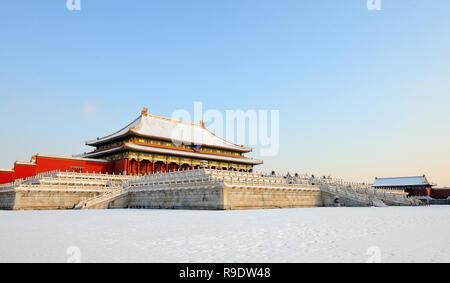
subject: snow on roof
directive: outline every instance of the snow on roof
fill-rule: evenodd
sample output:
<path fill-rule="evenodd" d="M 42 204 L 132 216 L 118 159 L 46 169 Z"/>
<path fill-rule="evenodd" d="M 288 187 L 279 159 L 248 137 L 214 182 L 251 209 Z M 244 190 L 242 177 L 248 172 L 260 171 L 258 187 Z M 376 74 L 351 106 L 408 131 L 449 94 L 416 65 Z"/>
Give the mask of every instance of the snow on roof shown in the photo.
<path fill-rule="evenodd" d="M 18 165 L 30 166 L 34 166 L 37 164 L 34 162 L 24 162 L 16 161 L 15 164 Z"/>
<path fill-rule="evenodd" d="M 123 148 L 123 146 L 118 146 L 120 147 L 115 147 L 111 149 L 106 150 L 98 151 L 91 152 L 78 155 L 77 156 L 77 157 L 84 158 L 94 157 L 105 154 L 106 153 L 110 153 L 122 150 Z"/>
<path fill-rule="evenodd" d="M 88 145 L 92 145 L 106 141 L 113 140 L 113 139 L 124 135 L 130 132 L 130 130 L 135 128 L 139 126 L 141 123 L 142 119 L 142 115 L 140 116 L 132 122 L 123 128 L 116 132 L 112 134 L 101 138 L 97 138 L 96 140 L 88 141 L 85 143 Z"/>
<path fill-rule="evenodd" d="M 217 136 L 202 126 L 194 124 L 146 114 L 143 112 L 138 118 L 128 125 L 120 130 L 112 134 L 96 140 L 86 142 L 87 145 L 95 145 L 106 142 L 125 135 L 129 133 L 134 133 L 138 135 L 163 139 L 197 145 L 204 145 L 229 149 L 245 152 L 251 151 L 251 148 L 249 148 L 234 144 L 223 139 Z"/>
<path fill-rule="evenodd" d="M 405 186 L 416 186 L 431 185 L 428 181 L 425 176 L 416 176 L 414 177 L 407 177 L 385 178 L 376 178 L 373 187 L 386 187 Z"/>
<path fill-rule="evenodd" d="M 103 163 L 110 163 L 110 161 L 102 159 L 92 159 L 79 156 L 62 156 L 50 155 L 46 155 L 38 154 L 37 157 L 44 158 L 62 159 L 66 159 L 78 161 L 92 162 Z"/>

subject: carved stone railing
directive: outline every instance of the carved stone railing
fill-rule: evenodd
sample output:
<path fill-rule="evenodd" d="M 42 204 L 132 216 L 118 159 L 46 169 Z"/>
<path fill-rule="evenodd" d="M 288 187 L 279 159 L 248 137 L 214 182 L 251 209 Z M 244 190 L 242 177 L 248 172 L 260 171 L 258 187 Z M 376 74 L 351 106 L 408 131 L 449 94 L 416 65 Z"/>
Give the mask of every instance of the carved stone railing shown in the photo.
<path fill-rule="evenodd" d="M 79 186 L 86 187 L 90 186 L 103 187 L 109 187 L 120 184 L 124 181 L 138 179 L 141 177 L 116 174 L 88 173 L 61 172 L 57 170 L 38 174 L 31 177 L 16 180 L 10 183 L 0 185 L 0 191 L 6 191 L 11 190 L 20 186 L 24 187 L 24 185 L 61 186 Z"/>
<path fill-rule="evenodd" d="M 146 188 L 147 189 L 165 187 L 190 187 L 181 185 L 197 185 L 199 186 L 206 183 L 217 184 L 221 184 L 234 188 L 242 187 L 253 188 L 289 189 L 318 190 L 320 186 L 316 186 L 309 184 L 298 184 L 288 183 L 286 179 L 280 176 L 266 176 L 261 174 L 210 169 L 195 169 L 197 170 L 185 171 L 181 171 L 144 176 L 139 179 L 130 181 L 125 183 L 124 186 L 130 188 L 130 190 Z"/>

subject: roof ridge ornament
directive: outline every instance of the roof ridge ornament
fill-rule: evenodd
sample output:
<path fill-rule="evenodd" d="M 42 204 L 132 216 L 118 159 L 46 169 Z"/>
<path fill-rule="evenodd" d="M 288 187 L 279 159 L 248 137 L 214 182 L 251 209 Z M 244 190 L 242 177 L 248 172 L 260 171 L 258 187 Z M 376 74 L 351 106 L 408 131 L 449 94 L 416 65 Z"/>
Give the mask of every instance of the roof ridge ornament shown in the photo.
<path fill-rule="evenodd" d="M 148 114 L 148 108 L 143 108 L 143 110 L 141 112 L 142 115 L 147 116 Z"/>

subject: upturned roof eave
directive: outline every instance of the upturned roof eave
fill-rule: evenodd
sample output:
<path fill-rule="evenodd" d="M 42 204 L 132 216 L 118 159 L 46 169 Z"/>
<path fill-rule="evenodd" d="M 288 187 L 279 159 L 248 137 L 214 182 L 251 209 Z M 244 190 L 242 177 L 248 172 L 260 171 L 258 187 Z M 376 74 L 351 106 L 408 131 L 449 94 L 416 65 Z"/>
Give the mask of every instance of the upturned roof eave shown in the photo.
<path fill-rule="evenodd" d="M 143 151 L 162 154 L 169 155 L 174 155 L 188 157 L 192 157 L 200 159 L 206 159 L 219 161 L 224 161 L 240 163 L 246 164 L 259 165 L 263 164 L 263 160 L 258 160 L 245 157 L 243 158 L 231 157 L 212 155 L 205 153 L 192 152 L 178 151 L 174 149 L 164 149 L 153 147 L 145 147 L 141 145 L 137 145 L 132 143 L 126 143 L 118 147 L 112 149 L 108 149 L 100 151 L 87 153 L 82 156 L 87 157 L 92 157 L 101 156 L 113 153 L 124 150 L 133 150 L 137 151 L 141 150 Z"/>
<path fill-rule="evenodd" d="M 117 136 L 106 138 L 101 138 L 97 140 L 86 141 L 85 144 L 89 146 L 97 146 L 123 138 L 127 136 L 131 135 L 131 130 L 130 130 L 125 133 Z"/>

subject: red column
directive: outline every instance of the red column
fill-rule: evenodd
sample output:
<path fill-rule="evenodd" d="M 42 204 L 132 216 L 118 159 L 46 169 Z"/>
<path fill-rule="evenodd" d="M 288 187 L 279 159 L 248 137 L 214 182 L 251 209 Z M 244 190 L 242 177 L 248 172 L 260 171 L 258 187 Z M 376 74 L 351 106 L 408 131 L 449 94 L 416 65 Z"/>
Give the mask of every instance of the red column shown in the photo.
<path fill-rule="evenodd" d="M 152 164 L 152 174 L 156 173 L 155 172 L 155 162 L 153 159 Z"/>
<path fill-rule="evenodd" d="M 128 159 L 125 159 L 125 164 L 124 168 L 125 166 L 124 170 L 126 173 L 127 176 L 128 174 L 128 167 L 129 169 L 128 165 L 129 167 Z"/>
<path fill-rule="evenodd" d="M 150 174 L 149 173 L 149 162 L 146 162 L 146 175 Z"/>
<path fill-rule="evenodd" d="M 168 162 L 166 162 L 166 172 L 170 171 L 169 170 L 168 166 Z"/>
<path fill-rule="evenodd" d="M 193 170 L 193 165 L 191 164 L 190 166 L 190 170 Z"/>
<path fill-rule="evenodd" d="M 139 175 L 141 171 L 140 168 L 140 159 L 138 159 L 137 162 L 137 175 Z"/>

